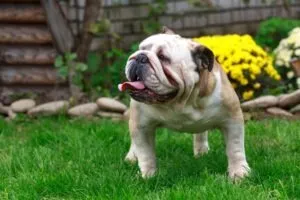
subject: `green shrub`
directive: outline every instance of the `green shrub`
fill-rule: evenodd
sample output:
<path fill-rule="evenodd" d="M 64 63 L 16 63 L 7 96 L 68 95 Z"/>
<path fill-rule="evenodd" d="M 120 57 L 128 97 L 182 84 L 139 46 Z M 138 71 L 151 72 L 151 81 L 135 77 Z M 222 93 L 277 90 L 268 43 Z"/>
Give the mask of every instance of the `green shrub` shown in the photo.
<path fill-rule="evenodd" d="M 55 60 L 55 66 L 57 69 L 59 74 L 62 78 L 66 80 L 68 78 L 69 68 L 71 65 L 75 65 L 75 71 L 73 83 L 77 86 L 89 97 L 93 100 L 100 96 L 119 96 L 123 97 L 124 93 L 119 93 L 117 85 L 125 80 L 125 66 L 128 58 L 132 53 L 138 49 L 138 44 L 133 44 L 130 49 L 131 50 L 126 51 L 118 48 L 112 48 L 104 52 L 89 52 L 86 63 L 76 62 L 77 57 L 76 53 L 66 53 L 62 55 L 57 56 Z"/>
<path fill-rule="evenodd" d="M 270 19 L 265 21 L 260 24 L 256 35 L 255 39 L 258 44 L 264 48 L 269 48 L 270 50 L 274 50 L 278 45 L 281 39 L 286 38 L 291 30 L 296 27 L 300 27 L 300 20 L 283 19 L 279 18 L 272 18 Z"/>
<path fill-rule="evenodd" d="M 130 49 L 131 50 L 126 51 L 118 48 L 113 48 L 103 53 L 89 53 L 87 64 L 88 66 L 88 73 L 90 85 L 87 87 L 93 90 L 89 95 L 92 96 L 114 96 L 121 95 L 124 93 L 119 93 L 117 85 L 125 80 L 125 67 L 128 57 L 134 52 L 138 49 L 138 44 L 133 44 Z"/>

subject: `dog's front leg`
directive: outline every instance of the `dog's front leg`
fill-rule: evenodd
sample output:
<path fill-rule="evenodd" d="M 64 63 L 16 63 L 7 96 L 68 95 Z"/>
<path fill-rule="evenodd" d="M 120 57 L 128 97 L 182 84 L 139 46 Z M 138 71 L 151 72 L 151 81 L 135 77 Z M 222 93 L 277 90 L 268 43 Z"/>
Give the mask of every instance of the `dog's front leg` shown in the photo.
<path fill-rule="evenodd" d="M 242 178 L 248 175 L 250 169 L 246 160 L 244 145 L 244 125 L 243 120 L 235 120 L 231 119 L 233 120 L 229 120 L 223 128 L 224 136 L 225 136 L 226 150 L 227 155 L 228 159 L 228 167 L 229 177 L 235 180 Z"/>
<path fill-rule="evenodd" d="M 137 123 L 132 120 L 130 120 L 129 126 L 130 130 L 131 140 L 132 142 L 131 147 L 129 153 L 130 154 L 132 153 L 137 158 L 139 167 L 143 178 L 148 178 L 154 175 L 156 171 L 156 167 L 155 146 L 155 127 Z"/>
<path fill-rule="evenodd" d="M 132 164 L 136 163 L 137 159 L 135 151 L 135 147 L 133 141 L 131 141 L 130 149 L 129 150 L 125 158 L 125 161 L 129 163 L 133 163 Z"/>

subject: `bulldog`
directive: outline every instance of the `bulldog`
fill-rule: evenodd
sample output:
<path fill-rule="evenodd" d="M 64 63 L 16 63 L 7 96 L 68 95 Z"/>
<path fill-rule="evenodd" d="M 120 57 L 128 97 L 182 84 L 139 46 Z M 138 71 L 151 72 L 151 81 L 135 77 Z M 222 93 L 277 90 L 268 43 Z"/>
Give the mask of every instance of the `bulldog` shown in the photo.
<path fill-rule="evenodd" d="M 155 130 L 160 127 L 165 127 L 176 131 L 187 132 L 194 134 L 193 148 L 194 156 L 198 157 L 208 152 L 209 148 L 207 130 L 215 128 L 220 129 L 224 136 L 228 161 L 228 171 L 229 177 L 235 180 L 240 179 L 248 175 L 250 169 L 246 160 L 244 145 L 244 122 L 239 100 L 226 75 L 219 63 L 214 59 L 214 54 L 210 49 L 187 38 L 182 37 L 165 28 L 163 33 L 150 36 L 141 42 L 139 46 L 139 50 L 132 54 L 128 59 L 125 71 L 128 81 L 118 85 L 120 91 L 128 91 L 131 97 L 129 126 L 131 139 L 131 145 L 125 160 L 131 162 L 137 161 L 143 178 L 154 176 L 157 169 L 155 151 Z"/>

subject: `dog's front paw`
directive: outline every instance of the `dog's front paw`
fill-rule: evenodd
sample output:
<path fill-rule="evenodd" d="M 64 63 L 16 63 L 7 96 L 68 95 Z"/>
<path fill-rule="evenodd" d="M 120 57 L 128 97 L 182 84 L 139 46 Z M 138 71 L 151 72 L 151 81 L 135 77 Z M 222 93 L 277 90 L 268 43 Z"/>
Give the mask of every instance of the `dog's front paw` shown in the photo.
<path fill-rule="evenodd" d="M 207 145 L 203 145 L 203 146 L 196 148 L 194 148 L 194 157 L 197 158 L 198 158 L 208 153 L 209 149 L 209 146 Z"/>
<path fill-rule="evenodd" d="M 238 181 L 244 178 L 245 177 L 249 176 L 250 171 L 251 171 L 250 167 L 249 167 L 247 162 L 241 162 L 243 163 L 239 163 L 232 165 L 230 165 L 228 169 L 229 176 L 232 180 L 237 181 Z"/>
<path fill-rule="evenodd" d="M 137 158 L 133 152 L 134 151 L 129 151 L 126 156 L 125 159 L 126 162 L 133 164 L 137 162 Z"/>
<path fill-rule="evenodd" d="M 146 179 L 150 178 L 154 176 L 156 172 L 156 168 L 149 168 L 141 170 L 142 176 L 142 178 Z"/>

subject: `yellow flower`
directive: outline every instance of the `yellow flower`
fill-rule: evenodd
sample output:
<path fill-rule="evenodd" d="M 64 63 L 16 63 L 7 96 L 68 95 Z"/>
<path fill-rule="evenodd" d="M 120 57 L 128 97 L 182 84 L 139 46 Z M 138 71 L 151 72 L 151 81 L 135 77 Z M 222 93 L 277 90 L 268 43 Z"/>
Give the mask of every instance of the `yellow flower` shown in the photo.
<path fill-rule="evenodd" d="M 243 85 L 244 86 L 248 84 L 248 80 L 246 79 L 242 79 L 241 81 L 241 85 Z"/>
<path fill-rule="evenodd" d="M 244 100 L 248 100 L 252 98 L 254 94 L 254 91 L 253 90 L 249 90 L 244 92 L 243 93 L 243 98 Z"/>
<path fill-rule="evenodd" d="M 261 84 L 259 83 L 255 83 L 253 87 L 256 89 L 259 89 L 261 86 Z"/>
<path fill-rule="evenodd" d="M 257 45 L 250 35 L 241 35 L 234 34 L 230 35 L 223 35 L 205 36 L 193 39 L 197 42 L 206 46 L 212 50 L 223 68 L 225 72 L 228 76 L 230 81 L 234 82 L 233 87 L 239 92 L 241 96 L 248 98 L 252 98 L 254 95 L 254 91 L 249 91 L 249 87 L 244 87 L 246 86 L 253 85 L 254 90 L 262 90 L 262 85 L 257 81 L 262 77 L 267 77 L 274 80 L 280 80 L 280 76 L 276 70 L 273 66 L 273 61 L 272 57 L 267 54 L 261 47 Z"/>
<path fill-rule="evenodd" d="M 275 75 L 274 79 L 278 81 L 282 79 L 281 78 L 280 75 Z"/>

